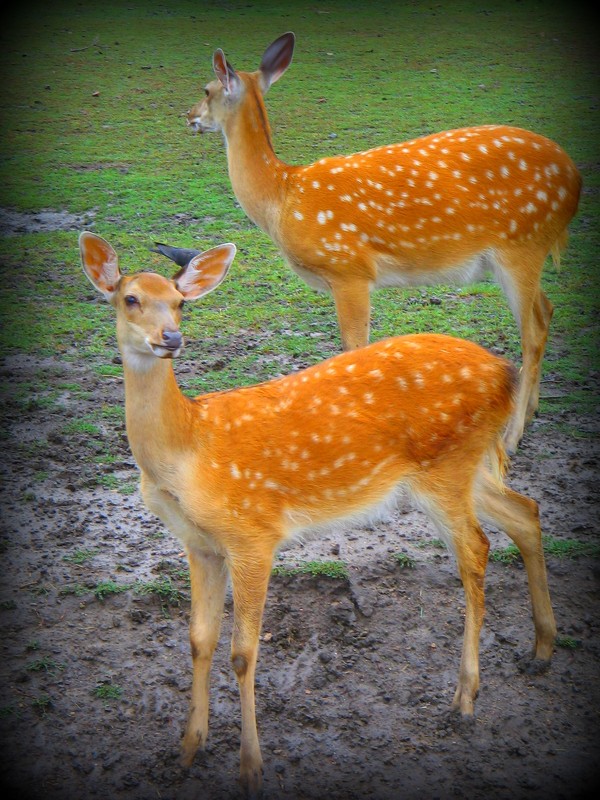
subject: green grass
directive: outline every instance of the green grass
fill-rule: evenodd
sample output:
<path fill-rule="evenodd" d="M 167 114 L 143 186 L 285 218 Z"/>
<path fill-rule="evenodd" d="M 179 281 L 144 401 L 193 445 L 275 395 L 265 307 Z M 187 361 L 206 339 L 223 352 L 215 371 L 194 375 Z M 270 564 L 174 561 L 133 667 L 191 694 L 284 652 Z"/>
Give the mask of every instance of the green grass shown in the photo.
<path fill-rule="evenodd" d="M 112 580 L 100 581 L 93 589 L 93 593 L 97 600 L 104 601 L 109 596 L 125 592 L 131 589 L 131 584 L 118 584 Z"/>
<path fill-rule="evenodd" d="M 600 558 L 600 543 L 597 539 L 584 542 L 578 540 L 560 539 L 550 536 L 542 536 L 544 551 L 547 556 L 552 556 L 558 558 L 576 558 L 582 556 L 587 556 L 596 558 Z"/>
<path fill-rule="evenodd" d="M 396 553 L 394 557 L 395 561 L 401 568 L 406 569 L 413 569 L 416 565 L 416 560 L 409 556 L 404 553 Z"/>
<path fill-rule="evenodd" d="M 122 687 L 108 682 L 100 682 L 95 688 L 93 692 L 94 696 L 105 701 L 113 701 L 121 698 L 123 691 Z"/>
<path fill-rule="evenodd" d="M 309 561 L 293 566 L 280 565 L 273 568 L 272 574 L 276 576 L 286 576 L 309 575 L 315 577 L 325 577 L 335 579 L 347 580 L 349 578 L 347 565 L 343 562 L 339 561 Z"/>
<path fill-rule="evenodd" d="M 186 596 L 181 590 L 173 581 L 168 574 L 154 580 L 146 582 L 138 581 L 135 586 L 135 593 L 141 595 L 152 595 L 157 597 L 163 606 L 179 606 Z"/>
<path fill-rule="evenodd" d="M 600 542 L 594 539 L 585 542 L 571 539 L 561 539 L 547 535 L 543 535 L 542 540 L 545 555 L 557 558 L 575 558 L 585 556 L 595 558 L 600 558 Z M 507 564 L 513 564 L 521 559 L 520 552 L 516 546 L 511 543 L 505 547 L 490 551 L 489 561 Z"/>
<path fill-rule="evenodd" d="M 582 646 L 582 642 L 570 636 L 566 635 L 558 635 L 555 640 L 556 645 L 564 649 L 569 649 L 571 650 L 578 649 Z"/>
<path fill-rule="evenodd" d="M 250 383 L 329 356 L 341 349 L 332 300 L 309 289 L 286 267 L 272 242 L 247 219 L 234 200 L 227 173 L 224 147 L 220 135 L 191 136 L 186 130 L 182 113 L 202 95 L 202 85 L 210 78 L 212 50 L 221 45 L 232 63 L 242 69 L 256 69 L 265 46 L 285 30 L 294 29 L 298 41 L 291 70 L 270 90 L 267 101 L 277 155 L 291 163 L 308 163 L 323 155 L 355 151 L 459 125 L 504 122 L 538 130 L 563 144 L 583 171 L 585 190 L 561 273 L 546 269 L 544 285 L 556 306 L 545 369 L 559 384 L 574 381 L 580 386 L 557 399 L 542 400 L 542 410 L 591 408 L 585 390 L 590 372 L 598 369 L 597 306 L 599 229 L 595 63 L 592 30 L 576 9 L 563 4 L 497 2 L 484 13 L 476 0 L 368 4 L 335 0 L 319 9 L 307 0 L 283 5 L 272 1 L 231 8 L 215 2 L 139 0 L 82 5 L 74 0 L 61 0 L 31 9 L 31 3 L 7 14 L 0 57 L 3 160 L 0 164 L 0 206 L 30 213 L 49 208 L 82 216 L 80 228 L 91 227 L 115 244 L 125 270 L 154 269 L 169 274 L 169 263 L 148 249 L 155 240 L 204 248 L 229 239 L 239 246 L 231 276 L 220 289 L 186 312 L 184 324 L 189 356 L 199 367 L 185 389 L 193 393 Z M 81 274 L 75 229 L 24 233 L 0 240 L 4 277 L 0 289 L 3 352 L 22 351 L 86 362 L 99 376 L 119 377 L 112 313 Z M 517 359 L 520 340 L 501 293 L 488 283 L 465 289 L 390 289 L 374 294 L 372 339 L 411 331 L 442 330 L 501 347 Z M 232 354 L 216 369 L 209 366 L 214 348 Z"/>
<path fill-rule="evenodd" d="M 74 564 L 81 565 L 90 561 L 100 552 L 96 549 L 81 549 L 64 556 L 63 560 Z"/>
<path fill-rule="evenodd" d="M 63 670 L 65 666 L 59 664 L 49 657 L 43 657 L 30 662 L 25 669 L 32 672 L 45 672 L 53 674 L 57 671 Z"/>
<path fill-rule="evenodd" d="M 53 703 L 52 698 L 48 695 L 44 693 L 37 697 L 33 699 L 31 705 L 35 711 L 43 716 L 52 709 Z"/>

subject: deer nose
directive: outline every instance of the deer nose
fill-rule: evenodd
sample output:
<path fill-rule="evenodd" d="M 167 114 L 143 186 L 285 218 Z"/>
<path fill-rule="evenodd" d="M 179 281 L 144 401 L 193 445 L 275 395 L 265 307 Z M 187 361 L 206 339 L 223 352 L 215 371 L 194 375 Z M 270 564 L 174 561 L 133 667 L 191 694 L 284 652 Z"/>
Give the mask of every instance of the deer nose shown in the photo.
<path fill-rule="evenodd" d="M 179 349 L 182 345 L 183 339 L 182 334 L 177 330 L 164 330 L 162 334 L 163 346 L 170 350 L 175 350 Z"/>

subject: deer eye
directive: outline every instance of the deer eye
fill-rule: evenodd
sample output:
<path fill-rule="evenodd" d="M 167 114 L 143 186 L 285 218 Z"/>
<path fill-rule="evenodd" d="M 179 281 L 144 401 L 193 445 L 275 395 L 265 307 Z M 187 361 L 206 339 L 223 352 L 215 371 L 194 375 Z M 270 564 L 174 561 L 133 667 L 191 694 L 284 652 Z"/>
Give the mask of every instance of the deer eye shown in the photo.
<path fill-rule="evenodd" d="M 208 88 L 205 88 L 204 91 L 206 97 L 209 97 L 209 92 Z"/>
<path fill-rule="evenodd" d="M 138 298 L 133 295 L 126 295 L 124 299 L 125 303 L 128 307 L 132 307 L 136 305 L 140 305 L 139 304 Z"/>
<path fill-rule="evenodd" d="M 178 307 L 181 311 L 184 308 L 185 304 L 185 300 L 181 300 Z"/>

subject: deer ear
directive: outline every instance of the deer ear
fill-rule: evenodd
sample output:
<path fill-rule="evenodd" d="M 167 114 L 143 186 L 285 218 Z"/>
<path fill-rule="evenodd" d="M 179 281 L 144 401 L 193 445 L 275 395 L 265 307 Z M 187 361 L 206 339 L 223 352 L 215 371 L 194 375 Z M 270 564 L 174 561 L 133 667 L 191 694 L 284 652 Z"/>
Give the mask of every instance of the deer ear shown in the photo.
<path fill-rule="evenodd" d="M 228 243 L 213 248 L 194 257 L 189 263 L 175 278 L 176 287 L 186 300 L 194 300 L 207 294 L 217 288 L 224 279 L 235 256 L 236 252 L 235 245 Z"/>
<path fill-rule="evenodd" d="M 283 75 L 291 63 L 295 44 L 295 36 L 291 31 L 284 34 L 274 41 L 264 52 L 259 69 L 263 93 L 266 93 L 269 87 Z"/>
<path fill-rule="evenodd" d="M 86 275 L 97 290 L 103 294 L 107 300 L 111 301 L 121 276 L 118 265 L 118 256 L 110 244 L 100 237 L 92 233 L 85 231 L 79 235 L 79 244 L 83 268 Z"/>
<path fill-rule="evenodd" d="M 234 68 L 229 63 L 226 58 L 224 53 L 221 49 L 217 49 L 213 55 L 213 68 L 216 76 L 223 86 L 227 95 L 236 97 L 239 94 L 241 86 L 241 82 Z"/>

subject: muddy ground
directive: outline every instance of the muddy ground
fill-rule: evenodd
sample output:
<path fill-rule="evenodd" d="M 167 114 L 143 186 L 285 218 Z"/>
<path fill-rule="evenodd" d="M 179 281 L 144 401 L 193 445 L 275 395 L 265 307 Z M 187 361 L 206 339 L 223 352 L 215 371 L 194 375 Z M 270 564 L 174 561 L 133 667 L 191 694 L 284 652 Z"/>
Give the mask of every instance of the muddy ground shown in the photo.
<path fill-rule="evenodd" d="M 482 685 L 473 724 L 465 724 L 449 712 L 459 662 L 464 608 L 462 591 L 451 557 L 436 545 L 434 530 L 420 513 L 405 508 L 370 529 L 350 529 L 286 550 L 278 563 L 291 564 L 312 559 L 341 559 L 349 565 L 350 579 L 277 577 L 272 580 L 264 622 L 257 686 L 257 712 L 265 765 L 265 797 L 307 799 L 519 798 L 576 800 L 593 787 L 598 769 L 600 624 L 599 561 L 589 558 L 548 558 L 549 580 L 559 631 L 573 647 L 557 647 L 550 672 L 533 677 L 520 671 L 516 659 L 531 647 L 533 633 L 524 571 L 520 564 L 490 563 L 487 580 L 487 614 L 482 639 Z M 191 674 L 187 629 L 189 606 L 181 547 L 142 506 L 121 416 L 107 413 L 96 429 L 80 430 L 73 423 L 122 402 L 123 383 L 62 357 L 48 358 L 6 357 L 2 366 L 4 421 L 2 447 L 1 730 L 1 780 L 18 797 L 51 800 L 192 800 L 238 797 L 239 703 L 227 652 L 232 616 L 229 602 L 213 673 L 211 732 L 207 749 L 187 772 L 178 766 L 178 744 L 187 713 Z M 598 535 L 596 419 L 550 414 L 532 424 L 511 470 L 511 486 L 539 500 L 544 531 L 557 538 L 587 541 Z M 172 599 L 139 590 L 158 581 L 183 593 Z M 98 588 L 109 581 L 128 591 L 103 594 Z M 414 558 L 415 568 L 400 567 L 396 552 Z M 491 532 L 493 549 L 504 547 L 508 540 Z M 184 360 L 177 367 L 183 379 L 195 365 Z M 77 563 L 81 551 L 94 551 L 87 560 Z M 109 450 L 117 460 L 104 463 Z"/>

